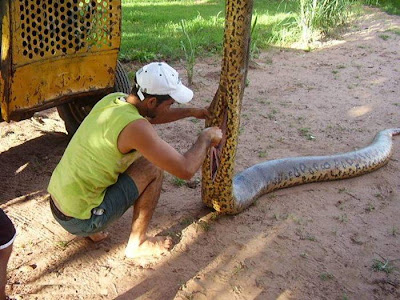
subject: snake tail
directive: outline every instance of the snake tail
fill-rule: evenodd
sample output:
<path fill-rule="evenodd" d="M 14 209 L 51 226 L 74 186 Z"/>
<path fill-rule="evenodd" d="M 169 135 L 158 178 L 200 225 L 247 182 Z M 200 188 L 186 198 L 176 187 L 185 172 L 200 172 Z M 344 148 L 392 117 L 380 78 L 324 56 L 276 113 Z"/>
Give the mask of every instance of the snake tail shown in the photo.
<path fill-rule="evenodd" d="M 363 148 L 350 152 L 325 156 L 312 156 L 285 158 L 263 162 L 248 168 L 235 176 L 233 180 L 233 202 L 228 213 L 239 213 L 252 204 L 259 197 L 264 194 L 280 189 L 307 183 L 336 180 L 350 178 L 362 175 L 373 171 L 383 166 L 388 162 L 392 152 L 392 136 L 396 135 L 400 135 L 400 128 L 382 130 L 377 134 L 371 144 Z"/>

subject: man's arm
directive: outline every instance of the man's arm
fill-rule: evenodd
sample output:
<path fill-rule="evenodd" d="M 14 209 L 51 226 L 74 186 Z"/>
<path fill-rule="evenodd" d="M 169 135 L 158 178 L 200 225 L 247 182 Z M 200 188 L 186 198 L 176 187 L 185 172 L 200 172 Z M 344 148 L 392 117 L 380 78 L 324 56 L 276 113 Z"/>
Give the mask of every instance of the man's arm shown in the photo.
<path fill-rule="evenodd" d="M 205 119 L 209 117 L 210 115 L 209 111 L 205 108 L 170 108 L 169 110 L 158 116 L 149 120 L 150 124 L 160 124 L 167 123 L 182 119 L 188 117 L 194 117 L 200 119 Z"/>
<path fill-rule="evenodd" d="M 177 177 L 188 180 L 193 176 L 200 167 L 205 158 L 207 149 L 211 146 L 218 144 L 222 137 L 222 133 L 220 129 L 215 127 L 208 128 L 203 131 L 190 149 L 183 155 L 178 152 L 166 142 L 160 138 L 150 123 L 145 120 L 137 120 L 126 126 L 121 133 L 118 139 L 118 148 L 122 153 L 126 153 L 134 149 L 138 151 L 148 160 L 155 165 Z"/>

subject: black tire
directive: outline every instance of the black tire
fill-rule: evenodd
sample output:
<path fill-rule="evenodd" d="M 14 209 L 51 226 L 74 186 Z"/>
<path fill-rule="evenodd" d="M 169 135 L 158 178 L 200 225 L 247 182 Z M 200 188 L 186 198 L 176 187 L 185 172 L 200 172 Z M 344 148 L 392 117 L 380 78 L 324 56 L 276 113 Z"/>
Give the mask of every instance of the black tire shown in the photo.
<path fill-rule="evenodd" d="M 114 88 L 116 92 L 122 92 L 128 94 L 131 92 L 131 88 L 132 88 L 129 78 L 122 65 L 118 60 L 117 62 L 116 73 L 114 85 Z"/>
<path fill-rule="evenodd" d="M 62 120 L 64 121 L 67 132 L 72 137 L 84 119 L 89 113 L 93 106 L 101 99 L 95 99 L 91 104 L 83 103 L 79 100 L 66 103 L 57 107 L 58 112 Z M 131 90 L 131 86 L 130 81 L 127 74 L 123 68 L 122 64 L 118 60 L 117 62 L 116 73 L 114 87 L 115 92 L 121 92 L 129 94 Z"/>

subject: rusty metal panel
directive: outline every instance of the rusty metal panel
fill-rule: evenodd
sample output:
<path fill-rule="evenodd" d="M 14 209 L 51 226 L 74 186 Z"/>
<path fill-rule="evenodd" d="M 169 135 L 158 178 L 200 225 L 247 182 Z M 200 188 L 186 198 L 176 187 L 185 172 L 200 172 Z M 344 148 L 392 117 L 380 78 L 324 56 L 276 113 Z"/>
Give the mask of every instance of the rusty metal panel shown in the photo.
<path fill-rule="evenodd" d="M 6 120 L 10 117 L 17 118 L 19 112 L 35 109 L 40 111 L 40 107 L 55 103 L 60 99 L 76 98 L 79 94 L 98 89 L 108 89 L 113 86 L 117 59 L 120 43 L 121 4 L 120 0 L 49 0 L 45 1 L 33 0 L 6 0 L 9 4 L 9 16 L 11 48 L 10 55 L 5 60 L 11 61 L 11 69 L 6 75 L 2 70 L 2 75 L 9 84 L 8 97 L 2 97 L 3 116 Z"/>
<path fill-rule="evenodd" d="M 2 35 L 0 41 L 0 71 L 1 69 L 0 78 L 0 108 L 3 119 L 7 120 L 8 113 L 8 109 L 6 101 L 9 97 L 9 74 L 11 73 L 10 62 L 10 55 L 11 47 L 10 43 L 11 39 L 10 24 L 10 14 L 9 5 L 8 1 L 0 1 L 1 31 Z"/>
<path fill-rule="evenodd" d="M 67 60 L 51 59 L 38 63 L 25 65 L 16 69 L 10 92 L 11 96 L 9 100 L 9 111 L 13 112 L 23 108 L 29 108 L 42 105 L 52 99 L 57 99 L 67 94 L 72 95 L 83 92 L 114 86 L 114 73 L 116 61 L 116 53 L 112 52 L 105 52 L 83 56 L 77 56 L 71 57 Z M 36 76 L 39 74 L 45 74 L 45 76 Z"/>

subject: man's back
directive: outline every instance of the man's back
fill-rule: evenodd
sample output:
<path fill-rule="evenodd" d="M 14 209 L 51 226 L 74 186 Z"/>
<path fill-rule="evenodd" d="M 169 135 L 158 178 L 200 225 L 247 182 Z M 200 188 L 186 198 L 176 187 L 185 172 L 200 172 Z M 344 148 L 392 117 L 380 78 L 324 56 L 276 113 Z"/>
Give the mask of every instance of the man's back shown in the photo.
<path fill-rule="evenodd" d="M 119 174 L 123 172 L 141 155 L 135 151 L 125 154 L 120 153 L 117 146 L 118 137 L 122 129 L 133 121 L 142 119 L 136 107 L 124 101 L 125 93 L 114 93 L 105 97 L 97 103 L 81 125 L 70 142 L 60 162 L 52 175 L 48 190 L 63 211 L 68 215 L 76 218 L 85 219 L 90 218 L 91 210 L 102 202 L 106 188 L 116 182 Z"/>

